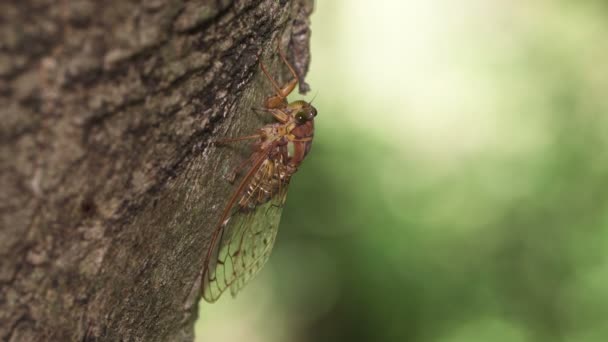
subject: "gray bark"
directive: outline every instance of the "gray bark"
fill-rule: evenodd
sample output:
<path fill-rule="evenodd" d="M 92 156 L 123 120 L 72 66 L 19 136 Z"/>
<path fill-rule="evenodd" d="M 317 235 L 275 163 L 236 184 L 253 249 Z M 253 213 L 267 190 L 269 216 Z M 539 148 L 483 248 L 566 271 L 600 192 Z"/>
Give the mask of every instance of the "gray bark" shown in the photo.
<path fill-rule="evenodd" d="M 264 119 L 249 109 L 260 106 L 272 90 L 259 71 L 256 52 L 268 63 L 273 73 L 287 76 L 276 55 L 276 38 L 282 42 L 302 77 L 308 68 L 308 16 L 312 9 L 312 0 L 201 0 L 93 1 L 18 0 L 0 2 L 0 340 L 5 341 L 132 341 L 192 341 L 200 287 L 198 279 L 209 241 L 231 188 L 223 177 L 243 156 L 230 150 L 208 146 L 212 138 L 250 134 Z"/>

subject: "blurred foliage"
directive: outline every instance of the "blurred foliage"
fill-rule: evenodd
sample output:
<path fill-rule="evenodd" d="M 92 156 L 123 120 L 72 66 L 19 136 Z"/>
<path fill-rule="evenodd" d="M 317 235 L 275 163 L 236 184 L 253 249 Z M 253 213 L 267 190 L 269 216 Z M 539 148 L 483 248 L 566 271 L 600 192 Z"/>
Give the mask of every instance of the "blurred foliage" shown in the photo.
<path fill-rule="evenodd" d="M 201 341 L 583 341 L 608 341 L 608 193 L 607 120 L 608 48 L 603 42 L 608 33 L 608 8 L 604 1 L 398 0 L 373 1 L 318 1 L 313 20 L 313 61 L 309 81 L 318 94 L 315 103 L 319 111 L 314 149 L 292 181 L 277 243 L 268 267 L 235 300 L 226 296 L 216 305 L 202 305 L 196 338 Z"/>

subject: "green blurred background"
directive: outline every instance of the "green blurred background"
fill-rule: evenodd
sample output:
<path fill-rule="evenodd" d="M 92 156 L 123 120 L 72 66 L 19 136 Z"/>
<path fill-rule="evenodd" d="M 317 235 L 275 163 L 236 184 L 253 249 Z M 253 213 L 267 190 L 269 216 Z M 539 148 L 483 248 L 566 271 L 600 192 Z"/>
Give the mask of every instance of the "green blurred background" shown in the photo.
<path fill-rule="evenodd" d="M 605 190 L 608 184 L 608 111 L 608 5 L 605 1 L 485 0 L 319 0 L 312 21 L 312 64 L 309 77 L 318 111 L 314 149 L 292 181 L 275 250 L 261 274 L 234 299 L 226 294 L 217 304 L 201 306 L 201 318 L 196 326 L 197 341 L 426 341 L 449 342 L 482 341 L 608 341 L 608 196 Z"/>

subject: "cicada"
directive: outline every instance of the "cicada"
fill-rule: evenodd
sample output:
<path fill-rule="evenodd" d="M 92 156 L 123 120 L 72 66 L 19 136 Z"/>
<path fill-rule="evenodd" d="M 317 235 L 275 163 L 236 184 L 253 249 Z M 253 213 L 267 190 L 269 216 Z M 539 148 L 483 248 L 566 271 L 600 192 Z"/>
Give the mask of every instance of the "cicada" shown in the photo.
<path fill-rule="evenodd" d="M 274 90 L 274 94 L 266 99 L 261 110 L 273 116 L 276 122 L 264 126 L 252 135 L 223 139 L 216 142 L 222 144 L 246 140 L 253 140 L 251 155 L 233 172 L 234 176 L 246 169 L 224 209 L 212 236 L 211 243 L 205 258 L 202 276 L 203 296 L 208 302 L 215 302 L 228 287 L 233 297 L 250 280 L 255 276 L 268 259 L 275 241 L 289 182 L 311 149 L 314 130 L 314 120 L 318 111 L 308 102 L 300 100 L 289 103 L 286 98 L 294 89 L 298 82 L 298 77 L 279 45 L 278 50 L 281 60 L 287 67 L 292 77 L 286 84 L 280 85 L 270 74 L 258 54 L 260 68 Z"/>

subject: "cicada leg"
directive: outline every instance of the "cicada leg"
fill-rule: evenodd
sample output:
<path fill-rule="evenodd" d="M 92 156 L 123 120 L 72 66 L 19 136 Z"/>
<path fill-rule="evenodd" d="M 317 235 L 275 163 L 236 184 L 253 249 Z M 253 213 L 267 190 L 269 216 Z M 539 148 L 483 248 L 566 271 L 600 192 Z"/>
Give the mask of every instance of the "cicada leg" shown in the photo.
<path fill-rule="evenodd" d="M 263 135 L 259 134 L 254 134 L 252 135 L 230 138 L 221 139 L 212 141 L 212 144 L 221 144 L 232 143 L 246 140 L 261 139 Z M 230 183 L 234 183 L 237 176 L 242 170 L 252 159 L 248 158 L 240 164 L 232 171 L 225 177 Z"/>
<path fill-rule="evenodd" d="M 223 144 L 237 142 L 247 140 L 259 139 L 263 136 L 259 134 L 254 134 L 252 135 L 245 136 L 230 138 L 226 138 L 222 139 L 214 140 L 210 143 L 215 144 Z"/>
<path fill-rule="evenodd" d="M 270 75 L 264 63 L 260 60 L 260 66 L 262 70 L 265 75 L 270 81 L 275 91 L 276 95 L 270 97 L 266 99 L 265 107 L 269 109 L 278 108 L 284 105 L 286 101 L 286 97 L 294 90 L 298 82 L 298 77 L 296 72 L 292 65 L 288 62 L 286 57 L 280 46 L 280 42 L 278 42 L 278 51 L 280 56 L 282 60 L 287 66 L 291 73 L 293 77 L 288 83 L 283 86 L 279 86 L 275 79 Z"/>
<path fill-rule="evenodd" d="M 279 109 L 275 108 L 266 108 L 252 107 L 251 109 L 255 111 L 257 111 L 271 114 L 273 117 L 281 123 L 287 123 L 289 119 L 289 117 L 286 113 Z"/>

